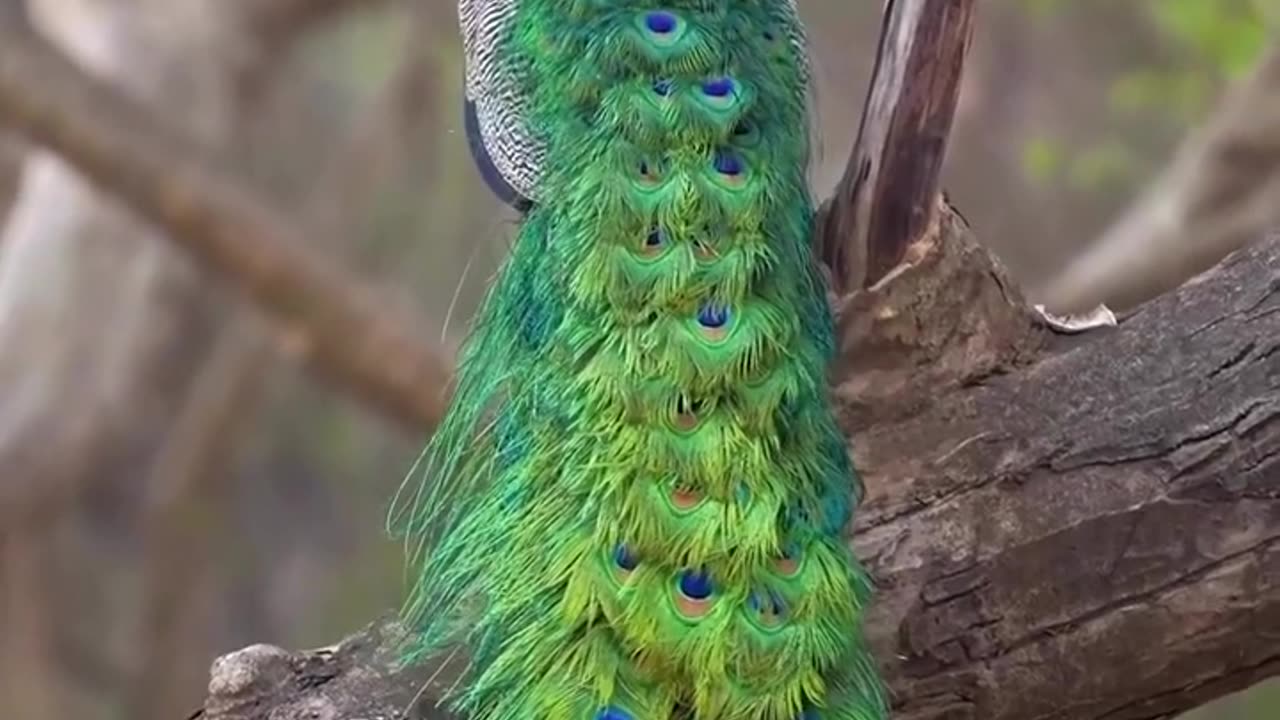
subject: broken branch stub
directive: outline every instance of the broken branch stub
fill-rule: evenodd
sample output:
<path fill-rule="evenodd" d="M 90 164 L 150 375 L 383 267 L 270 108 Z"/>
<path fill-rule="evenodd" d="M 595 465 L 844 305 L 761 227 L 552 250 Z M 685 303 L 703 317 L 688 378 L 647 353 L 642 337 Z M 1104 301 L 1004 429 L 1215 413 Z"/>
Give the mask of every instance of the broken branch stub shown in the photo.
<path fill-rule="evenodd" d="M 917 240 L 932 222 L 941 171 L 960 88 L 964 64 L 973 35 L 975 0 L 890 0 L 886 5 L 875 67 L 854 149 L 835 192 L 820 211 L 815 245 L 820 258 L 830 269 L 838 293 L 875 284 L 906 256 L 909 244 Z"/>

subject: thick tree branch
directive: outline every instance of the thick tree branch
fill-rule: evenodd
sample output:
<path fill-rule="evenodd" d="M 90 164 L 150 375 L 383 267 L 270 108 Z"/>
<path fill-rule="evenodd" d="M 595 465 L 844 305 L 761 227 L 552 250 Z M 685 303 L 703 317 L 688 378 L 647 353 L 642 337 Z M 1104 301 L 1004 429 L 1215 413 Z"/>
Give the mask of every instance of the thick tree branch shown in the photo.
<path fill-rule="evenodd" d="M 1140 720 L 1165 718 L 1280 672 L 1280 277 L 1280 241 L 1239 252 L 1202 280 L 1145 307 L 1121 326 L 1074 338 L 1034 365 L 944 393 L 905 417 L 890 401 L 853 404 L 859 388 L 842 387 L 842 408 L 869 491 L 853 541 L 881 588 L 869 615 L 869 637 L 895 697 L 895 720 Z M 413 671 L 394 670 L 393 626 L 381 625 L 333 649 L 295 654 L 258 646 L 217 661 L 204 713 L 208 720 L 288 720 L 394 715 L 432 678 L 413 717 L 442 718 L 434 701 L 463 665 L 456 659 L 439 675 L 435 664 Z M 972 243 L 960 223 L 947 221 L 939 245 L 964 257 Z"/>
<path fill-rule="evenodd" d="M 1067 312 L 1081 311 L 1103 302 L 1117 306 L 1132 305 L 1171 288 L 1248 243 L 1255 242 L 1280 227 L 1280 44 L 1268 48 L 1250 77 L 1230 91 L 1204 128 L 1188 136 L 1165 172 L 1125 214 L 1047 288 L 1044 302 L 1052 309 Z"/>
<path fill-rule="evenodd" d="M 168 236 L 221 274 L 280 321 L 285 348 L 340 385 L 353 390 L 383 411 L 417 428 L 432 427 L 441 415 L 449 364 L 410 332 L 411 325 L 379 305 L 375 294 L 352 279 L 327 258 L 309 249 L 301 230 L 249 192 L 235 176 L 220 172 L 199 146 L 158 123 L 155 116 L 83 74 L 41 40 L 16 28 L 0 26 L 0 122 L 64 156 L 88 177 L 142 215 L 168 231 Z"/>
<path fill-rule="evenodd" d="M 858 137 L 844 174 L 825 210 L 817 235 L 819 256 L 832 271 L 834 285 L 841 291 L 876 283 L 906 257 L 909 245 L 918 239 L 932 222 L 941 169 L 960 88 L 963 66 L 973 34 L 975 0 L 889 0 L 886 4 L 877 58 Z"/>

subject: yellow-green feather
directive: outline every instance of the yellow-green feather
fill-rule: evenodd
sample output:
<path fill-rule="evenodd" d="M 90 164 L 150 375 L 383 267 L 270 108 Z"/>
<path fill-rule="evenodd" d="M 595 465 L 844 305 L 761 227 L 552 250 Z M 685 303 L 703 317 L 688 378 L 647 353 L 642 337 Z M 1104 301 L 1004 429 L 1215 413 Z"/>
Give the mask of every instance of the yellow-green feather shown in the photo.
<path fill-rule="evenodd" d="M 417 632 L 407 659 L 416 660 L 458 640 L 469 645 L 472 667 L 456 704 L 474 720 L 585 720 L 598 717 L 792 720 L 797 717 L 879 720 L 887 711 L 874 663 L 862 643 L 861 618 L 870 585 L 841 536 L 855 499 L 853 472 L 828 402 L 823 370 L 832 350 L 832 324 L 807 246 L 814 208 L 805 181 L 809 151 L 803 60 L 789 41 L 795 20 L 784 0 L 670 0 L 665 6 L 605 0 L 520 0 L 503 48 L 525 87 L 529 128 L 547 146 L 538 197 L 464 347 L 452 407 L 398 501 L 396 523 L 410 549 L 415 577 L 405 616 Z M 713 592 L 701 606 L 681 595 L 681 572 L 704 570 Z M 653 33 L 645 25 L 646 13 L 661 9 L 679 18 L 675 32 Z M 704 81 L 732 77 L 734 91 L 720 98 L 703 91 Z M 733 155 L 742 165 L 736 177 L 720 171 L 716 156 Z M 699 314 L 709 302 L 728 316 Z M 619 566 L 618 547 L 626 549 L 628 571 Z"/>

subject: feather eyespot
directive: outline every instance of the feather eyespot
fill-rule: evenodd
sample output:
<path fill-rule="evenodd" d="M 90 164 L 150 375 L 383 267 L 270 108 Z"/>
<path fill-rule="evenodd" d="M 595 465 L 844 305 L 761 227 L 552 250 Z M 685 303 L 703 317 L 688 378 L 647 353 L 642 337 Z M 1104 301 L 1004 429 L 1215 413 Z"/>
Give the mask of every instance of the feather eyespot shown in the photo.
<path fill-rule="evenodd" d="M 714 585 L 705 568 L 698 569 L 687 569 L 681 572 L 676 580 L 674 598 L 678 612 L 687 619 L 696 619 L 706 616 L 711 610 L 714 592 Z"/>
<path fill-rule="evenodd" d="M 619 584 L 625 584 L 640 563 L 638 556 L 624 544 L 620 543 L 614 547 L 612 555 L 613 574 Z"/>
<path fill-rule="evenodd" d="M 760 144 L 761 134 L 757 125 L 748 120 L 743 119 L 734 126 L 732 139 L 734 146 L 740 148 L 750 148 L 755 147 Z"/>
<path fill-rule="evenodd" d="M 775 628 L 780 626 L 785 622 L 786 608 L 785 600 L 774 590 L 752 592 L 748 599 L 748 606 L 755 614 L 761 626 L 768 628 Z"/>
<path fill-rule="evenodd" d="M 632 716 L 627 712 L 615 706 L 606 706 L 599 709 L 595 715 L 593 720 L 632 720 Z"/>
<path fill-rule="evenodd" d="M 640 16 L 639 26 L 648 42 L 660 51 L 669 50 L 677 45 L 687 30 L 687 24 L 675 13 L 664 10 L 656 10 L 644 13 Z"/>
<path fill-rule="evenodd" d="M 737 83 L 732 77 L 722 76 L 705 80 L 701 85 L 701 91 L 702 101 L 710 107 L 720 111 L 727 110 L 737 104 L 742 94 Z"/>
<path fill-rule="evenodd" d="M 713 329 L 720 329 L 729 323 L 730 315 L 730 311 L 728 307 L 714 302 L 708 302 L 702 306 L 698 314 L 698 321 L 704 328 Z"/>
<path fill-rule="evenodd" d="M 784 548 L 782 552 L 774 561 L 774 568 L 777 573 L 784 576 L 791 576 L 795 575 L 799 568 L 800 560 L 800 551 L 793 546 L 789 546 Z"/>
<path fill-rule="evenodd" d="M 744 165 L 742 159 L 734 153 L 727 151 L 721 151 L 716 154 L 714 161 L 714 166 L 717 172 L 728 177 L 736 177 L 740 175 L 744 172 Z"/>
<path fill-rule="evenodd" d="M 681 487 L 677 487 L 670 493 L 670 500 L 673 507 L 680 511 L 686 511 L 693 510 L 701 504 L 703 497 L 700 493 L 693 489 Z"/>
<path fill-rule="evenodd" d="M 646 14 L 645 19 L 645 25 L 652 32 L 656 34 L 668 34 L 672 32 L 676 29 L 678 22 L 678 18 L 669 12 L 663 11 L 654 11 Z"/>
<path fill-rule="evenodd" d="M 667 246 L 667 236 L 665 231 L 661 228 L 655 227 L 650 230 L 644 241 L 642 252 L 645 256 L 653 257 L 659 255 Z"/>
<path fill-rule="evenodd" d="M 661 182 L 664 162 L 653 162 L 649 160 L 641 160 L 637 165 L 637 169 L 639 184 L 646 186 L 656 186 Z"/>
<path fill-rule="evenodd" d="M 613 557 L 615 565 L 620 569 L 629 572 L 635 569 L 639 563 L 638 559 L 632 551 L 624 544 L 619 543 L 614 550 Z"/>
<path fill-rule="evenodd" d="M 697 315 L 697 321 L 703 336 L 712 341 L 717 342 L 725 338 L 731 318 L 731 312 L 728 306 L 713 302 L 708 302 L 701 307 Z"/>
<path fill-rule="evenodd" d="M 674 422 L 675 426 L 679 431 L 686 432 L 694 430 L 698 424 L 698 414 L 702 407 L 702 402 L 697 400 L 692 400 L 682 395 L 677 398 Z"/>
<path fill-rule="evenodd" d="M 721 183 L 730 187 L 740 187 L 745 183 L 747 169 L 743 158 L 732 150 L 722 149 L 716 153 L 712 165 Z"/>
<path fill-rule="evenodd" d="M 727 97 L 733 94 L 735 89 L 735 84 L 732 78 L 726 77 L 719 77 L 707 81 L 702 84 L 702 92 L 709 97 L 716 98 L 722 98 Z"/>
<path fill-rule="evenodd" d="M 680 592 L 684 597 L 697 601 L 701 601 L 710 598 L 714 591 L 713 582 L 704 567 L 696 570 L 685 570 L 680 574 L 678 585 Z"/>

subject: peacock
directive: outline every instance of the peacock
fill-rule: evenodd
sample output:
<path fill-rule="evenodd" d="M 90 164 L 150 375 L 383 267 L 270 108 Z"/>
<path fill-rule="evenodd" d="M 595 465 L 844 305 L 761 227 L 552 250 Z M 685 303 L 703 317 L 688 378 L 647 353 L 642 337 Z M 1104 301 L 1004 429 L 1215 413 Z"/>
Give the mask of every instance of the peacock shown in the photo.
<path fill-rule="evenodd" d="M 887 717 L 885 692 L 860 627 L 872 585 L 842 538 L 858 499 L 855 473 L 828 399 L 825 368 L 834 350 L 833 321 L 808 243 L 815 209 L 808 186 L 810 71 L 805 34 L 793 0 L 508 0 L 459 0 L 465 59 L 465 123 L 474 159 L 489 188 L 521 214 L 512 248 L 491 285 L 463 348 L 448 412 L 392 506 L 392 528 L 406 540 L 411 588 L 403 615 L 411 633 L 404 660 L 413 663 L 460 644 L 469 658 L 464 684 L 450 699 L 471 720 L 876 719 Z"/>

